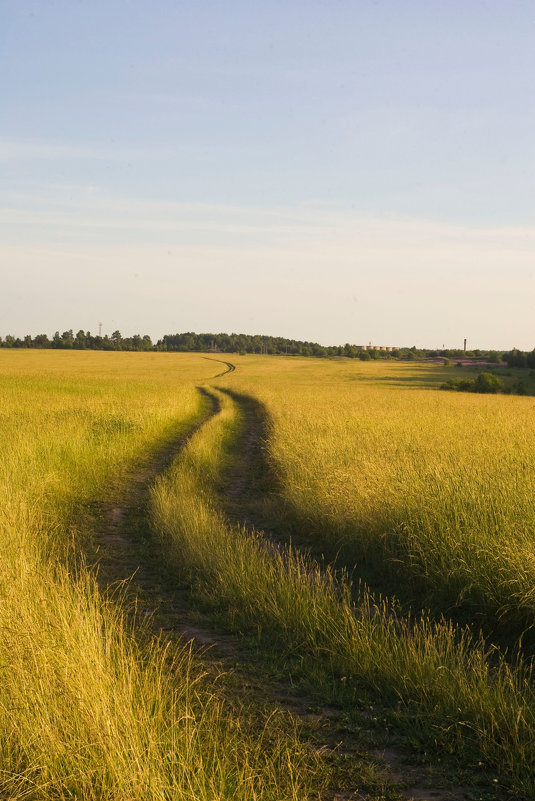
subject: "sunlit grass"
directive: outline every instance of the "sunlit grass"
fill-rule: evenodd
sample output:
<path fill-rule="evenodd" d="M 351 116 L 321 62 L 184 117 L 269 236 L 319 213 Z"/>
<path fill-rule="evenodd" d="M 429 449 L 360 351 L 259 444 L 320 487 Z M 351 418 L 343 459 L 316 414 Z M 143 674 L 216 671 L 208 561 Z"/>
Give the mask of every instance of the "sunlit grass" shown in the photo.
<path fill-rule="evenodd" d="M 257 358 L 236 373 L 229 385 L 254 395 L 264 403 L 273 425 L 268 446 L 271 465 L 279 480 L 280 494 L 289 514 L 319 547 L 328 546 L 333 553 L 340 549 L 345 560 L 386 576 L 418 604 L 445 610 L 457 607 L 492 626 L 501 621 L 502 630 L 517 636 L 535 623 L 535 405 L 531 398 L 422 391 L 421 386 L 437 387 L 437 366 L 316 361 L 262 361 Z"/>
<path fill-rule="evenodd" d="M 120 599 L 104 600 L 79 554 L 78 522 L 87 503 L 108 498 L 149 452 L 172 436 L 182 435 L 200 414 L 203 401 L 194 385 L 219 371 L 213 364 L 197 356 L 30 352 L 0 353 L 0 490 L 2 501 L 0 520 L 0 796 L 11 799 L 176 799 L 182 801 L 225 799 L 300 799 L 308 797 L 307 776 L 314 771 L 314 759 L 298 745 L 290 727 L 277 715 L 247 731 L 247 708 L 228 710 L 217 688 L 187 647 L 151 640 L 148 630 L 140 632 L 125 614 Z"/>
<path fill-rule="evenodd" d="M 512 666 L 470 632 L 445 622 L 434 623 L 424 616 L 402 617 L 397 607 L 375 600 L 364 590 L 354 602 L 349 586 L 326 570 L 322 570 L 289 548 L 271 546 L 262 536 L 228 524 L 218 507 L 217 494 L 220 470 L 228 458 L 229 447 L 240 425 L 238 409 L 227 395 L 219 395 L 222 409 L 190 442 L 168 475 L 160 479 L 153 490 L 153 515 L 156 529 L 175 569 L 190 572 L 193 584 L 213 603 L 220 605 L 231 626 L 269 632 L 282 646 L 320 660 L 329 675 L 332 671 L 356 687 L 373 688 L 384 701 L 401 702 L 407 711 L 407 726 L 413 716 L 433 743 L 488 762 L 515 791 L 533 796 L 535 760 L 532 733 L 535 717 L 535 698 L 530 671 L 519 665 Z"/>
<path fill-rule="evenodd" d="M 533 559 L 535 436 L 533 399 L 509 396 L 486 397 L 436 391 L 446 368 L 396 364 L 235 356 L 236 371 L 216 381 L 262 401 L 270 423 L 265 450 L 278 487 L 270 509 L 316 545 L 401 590 L 415 611 L 407 619 L 393 603 L 378 602 L 364 590 L 357 595 L 330 571 L 228 523 L 217 498 L 241 421 L 233 401 L 221 394 L 222 412 L 198 432 L 153 495 L 155 522 L 171 562 L 182 577 L 189 571 L 195 587 L 223 610 L 230 626 L 268 634 L 284 650 L 301 653 L 328 673 L 400 706 L 439 746 L 488 763 L 517 794 L 533 798 L 535 703 L 530 668 L 484 644 L 475 632 L 481 622 L 514 638 L 533 624 L 535 563 Z M 221 372 L 221 365 L 197 355 L 0 351 L 0 494 L 0 607 L 2 614 L 0 709 L 0 788 L 8 798 L 306 799 L 314 765 L 281 719 L 248 726 L 246 709 L 227 710 L 218 691 L 186 649 L 157 642 L 135 628 L 119 601 L 104 600 L 79 554 L 84 541 L 78 532 L 86 506 L 112 497 L 151 452 L 186 432 L 200 415 L 205 401 L 195 387 Z M 440 612 L 462 611 L 473 631 L 440 620 Z M 433 608 L 434 621 L 418 613 L 426 604 Z"/>

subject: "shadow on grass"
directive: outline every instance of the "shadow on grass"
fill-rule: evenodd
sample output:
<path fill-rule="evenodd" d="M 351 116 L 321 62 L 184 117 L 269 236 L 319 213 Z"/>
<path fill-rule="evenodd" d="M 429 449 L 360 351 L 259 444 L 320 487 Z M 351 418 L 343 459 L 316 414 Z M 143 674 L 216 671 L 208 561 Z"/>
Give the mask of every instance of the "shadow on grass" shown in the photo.
<path fill-rule="evenodd" d="M 219 486 L 222 508 L 231 521 L 264 533 L 276 542 L 289 543 L 322 564 L 327 563 L 349 576 L 356 589 L 363 581 L 376 596 L 395 596 L 406 612 L 428 610 L 435 619 L 445 618 L 462 625 L 469 625 L 475 633 L 481 632 L 501 648 L 515 653 L 521 640 L 524 654 L 535 653 L 535 631 L 531 630 L 529 620 L 522 615 L 501 619 L 475 589 L 454 584 L 448 576 L 433 576 L 432 581 L 419 574 L 412 564 L 410 550 L 403 548 L 403 539 L 394 532 L 386 532 L 371 544 L 368 537 L 359 537 L 358 527 L 350 531 L 346 525 L 339 527 L 330 519 L 313 520 L 304 516 L 287 497 L 269 453 L 269 444 L 272 433 L 272 422 L 265 406 L 255 398 L 229 389 L 219 387 L 238 405 L 241 415 L 241 425 L 230 452 L 230 464 Z M 397 527 L 402 528 L 404 521 L 399 519 Z"/>

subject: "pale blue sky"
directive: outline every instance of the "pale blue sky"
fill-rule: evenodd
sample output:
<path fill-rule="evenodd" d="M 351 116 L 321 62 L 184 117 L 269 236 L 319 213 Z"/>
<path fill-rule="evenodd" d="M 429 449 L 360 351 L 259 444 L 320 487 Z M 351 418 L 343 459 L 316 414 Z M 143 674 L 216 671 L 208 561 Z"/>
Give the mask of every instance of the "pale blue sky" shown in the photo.
<path fill-rule="evenodd" d="M 263 2 L 152 0 L 0 0 L 0 171 L 2 309 L 0 335 L 83 328 L 148 333 L 155 337 L 182 330 L 259 332 L 334 343 L 458 345 L 466 335 L 473 347 L 535 347 L 535 246 L 535 4 L 528 2 L 350 0 Z"/>

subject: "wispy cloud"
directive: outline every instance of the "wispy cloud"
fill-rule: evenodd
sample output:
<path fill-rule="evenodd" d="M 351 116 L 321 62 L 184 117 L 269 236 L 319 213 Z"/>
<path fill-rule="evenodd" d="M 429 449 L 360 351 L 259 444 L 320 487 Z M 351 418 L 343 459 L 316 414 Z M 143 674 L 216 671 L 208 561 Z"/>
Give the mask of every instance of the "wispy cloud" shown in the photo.
<path fill-rule="evenodd" d="M 4 161 L 19 160 L 42 160 L 46 161 L 77 160 L 116 160 L 127 161 L 139 159 L 158 160 L 165 159 L 170 155 L 169 151 L 158 149 L 124 147 L 119 143 L 112 141 L 105 143 L 88 143 L 80 144 L 69 142 L 50 141 L 34 139 L 14 139 L 0 138 L 0 160 Z"/>
<path fill-rule="evenodd" d="M 333 252 L 350 251 L 374 260 L 379 253 L 398 264 L 401 257 L 423 259 L 431 256 L 441 262 L 447 257 L 453 260 L 462 253 L 482 254 L 494 261 L 497 254 L 533 254 L 535 246 L 535 227 L 521 226 L 484 227 L 446 223 L 434 220 L 408 217 L 368 217 L 319 203 L 289 207 L 259 207 L 143 200 L 111 195 L 94 186 L 50 185 L 39 195 L 16 195 L 6 198 L 2 212 L 6 241 L 31 241 L 35 244 L 57 243 L 67 229 L 81 244 L 142 244 L 145 237 L 150 246 L 160 239 L 177 245 L 194 242 L 205 247 L 231 242 L 234 246 L 248 248 L 252 239 L 261 247 L 293 246 L 299 249 Z"/>
<path fill-rule="evenodd" d="M 42 241 L 55 242 L 64 230 L 78 233 L 81 244 L 90 234 L 92 243 L 97 237 L 104 245 L 108 234 L 113 233 L 114 242 L 122 235 L 126 244 L 131 236 L 140 244 L 144 236 L 168 238 L 178 242 L 184 234 L 198 237 L 203 244 L 209 243 L 205 236 L 215 237 L 219 235 L 235 237 L 238 244 L 240 237 L 285 237 L 308 236 L 323 228 L 326 235 L 334 223 L 317 211 L 298 208 L 260 208 L 198 203 L 185 203 L 143 200 L 111 195 L 94 186 L 61 185 L 55 184 L 43 189 L 40 194 L 11 193 L 6 197 L 2 211 L 2 219 L 6 228 L 5 238 L 19 240 L 21 232 L 27 241 L 29 236 L 35 243 L 37 235 L 43 237 Z"/>

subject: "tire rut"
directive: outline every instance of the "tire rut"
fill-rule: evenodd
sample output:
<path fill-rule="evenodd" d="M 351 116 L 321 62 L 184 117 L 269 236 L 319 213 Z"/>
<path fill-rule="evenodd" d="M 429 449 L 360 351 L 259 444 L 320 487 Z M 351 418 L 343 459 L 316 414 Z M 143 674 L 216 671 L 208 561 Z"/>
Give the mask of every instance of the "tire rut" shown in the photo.
<path fill-rule="evenodd" d="M 313 730 L 317 749 L 323 753 L 337 754 L 342 758 L 363 760 L 362 746 L 354 736 L 347 734 L 347 721 L 343 709 L 318 703 L 318 699 L 286 679 L 268 679 L 264 674 L 255 676 L 254 647 L 240 635 L 216 628 L 194 609 L 189 587 L 176 576 L 172 577 L 166 567 L 164 554 L 151 535 L 147 516 L 150 488 L 153 482 L 172 462 L 195 434 L 220 411 L 220 402 L 207 386 L 197 388 L 206 401 L 205 414 L 184 434 L 157 450 L 143 466 L 132 472 L 127 488 L 113 502 L 105 504 L 96 510 L 96 523 L 92 539 L 92 554 L 101 590 L 112 598 L 117 594 L 126 599 L 133 616 L 154 634 L 181 643 L 190 642 L 214 673 L 229 673 L 236 677 L 242 695 L 247 695 L 261 704 L 275 706 L 285 710 Z M 221 501 L 229 518 L 250 530 L 263 531 L 267 549 L 280 550 L 286 537 L 268 526 L 269 499 L 278 495 L 277 478 L 270 469 L 264 450 L 270 428 L 265 408 L 255 399 L 218 386 L 218 391 L 225 392 L 240 409 L 245 423 L 237 444 L 235 462 L 226 475 Z M 461 801 L 465 796 L 464 788 L 453 788 L 449 791 L 424 789 L 415 780 L 413 768 L 402 766 L 403 757 L 394 747 L 369 752 L 369 762 L 380 769 L 383 764 L 391 782 L 405 784 L 405 798 Z M 352 798 L 366 799 L 371 796 L 361 792 L 354 794 L 340 791 L 328 794 L 335 801 Z M 226 365 L 227 369 L 214 378 L 230 373 L 236 368 L 231 363 L 213 359 Z"/>
<path fill-rule="evenodd" d="M 156 635 L 162 635 L 171 640 L 193 641 L 200 651 L 212 646 L 221 656 L 229 651 L 230 644 L 235 638 L 225 632 L 198 626 L 195 613 L 189 600 L 188 588 L 170 576 L 160 546 L 152 536 L 148 519 L 148 507 L 151 487 L 155 479 L 167 469 L 195 434 L 220 411 L 220 401 L 204 385 L 196 388 L 205 400 L 205 411 L 186 433 L 168 442 L 152 454 L 144 464 L 131 472 L 127 486 L 115 499 L 93 509 L 91 538 L 86 550 L 86 559 L 93 565 L 101 592 L 112 598 L 118 595 L 127 602 L 127 609 Z"/>
<path fill-rule="evenodd" d="M 249 531 L 263 534 L 266 549 L 280 552 L 298 531 L 298 524 L 281 509 L 279 481 L 270 464 L 266 450 L 270 434 L 270 421 L 267 411 L 261 402 L 252 397 L 227 388 L 216 387 L 228 396 L 239 408 L 243 422 L 243 426 L 235 446 L 234 461 L 224 480 L 221 500 L 229 519 Z M 429 786 L 429 777 L 422 779 L 422 769 L 407 763 L 407 758 L 401 749 L 390 744 L 368 750 L 370 762 L 385 766 L 391 781 L 404 787 L 402 793 L 407 799 L 441 801 L 460 801 L 473 795 L 473 788 L 461 786 L 449 787 Z M 296 699 L 291 685 L 280 681 L 277 687 L 272 687 L 270 691 L 277 703 L 284 705 L 295 715 L 305 720 L 311 718 L 308 709 L 318 704 L 318 700 L 305 694 Z M 324 748 L 332 747 L 334 734 L 345 729 L 343 709 L 322 704 L 316 717 L 322 723 L 325 739 Z M 336 747 L 348 756 L 359 751 L 358 740 L 354 742 L 339 741 Z M 306 544 L 300 549 L 306 557 L 310 556 L 310 549 Z M 440 772 L 434 765 L 432 769 L 442 784 Z M 374 615 L 379 610 L 375 607 L 367 612 Z M 363 722 L 370 714 L 364 711 Z M 282 518 L 282 524 L 276 518 L 278 513 Z M 353 796 L 338 795 L 340 799 Z"/>
<path fill-rule="evenodd" d="M 235 370 L 236 369 L 235 365 L 230 362 L 210 357 L 202 357 L 205 359 L 211 361 L 220 363 L 226 365 L 227 369 L 218 374 L 213 377 L 215 378 L 219 378 Z"/>
<path fill-rule="evenodd" d="M 98 525 L 93 536 L 96 569 L 101 590 L 112 599 L 117 596 L 125 600 L 138 630 L 180 645 L 190 643 L 209 672 L 216 676 L 230 676 L 229 701 L 236 692 L 260 711 L 284 710 L 298 722 L 312 748 L 329 760 L 363 759 L 355 745 L 342 742 L 340 710 L 323 707 L 318 715 L 317 699 L 303 697 L 302 691 L 285 680 L 268 678 L 257 666 L 264 657 L 258 644 L 239 633 L 230 633 L 196 610 L 190 587 L 181 582 L 180 577 L 172 577 L 165 565 L 165 555 L 151 535 L 147 516 L 150 487 L 155 478 L 167 468 L 197 431 L 220 411 L 220 402 L 208 387 L 199 387 L 207 402 L 207 409 L 202 418 L 184 435 L 157 451 L 143 467 L 132 473 L 128 487 L 115 502 L 104 505 L 97 511 Z M 342 801 L 355 797 L 366 801 L 373 796 L 361 792 L 356 796 L 351 792 L 331 789 L 323 797 L 325 801 Z M 256 437 L 250 436 L 247 448 L 253 450 L 257 446 Z"/>

